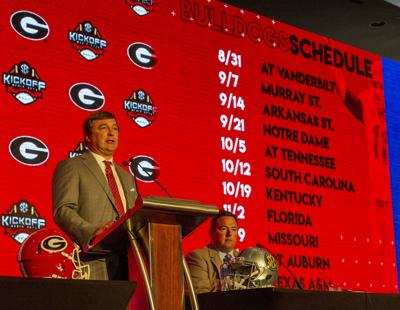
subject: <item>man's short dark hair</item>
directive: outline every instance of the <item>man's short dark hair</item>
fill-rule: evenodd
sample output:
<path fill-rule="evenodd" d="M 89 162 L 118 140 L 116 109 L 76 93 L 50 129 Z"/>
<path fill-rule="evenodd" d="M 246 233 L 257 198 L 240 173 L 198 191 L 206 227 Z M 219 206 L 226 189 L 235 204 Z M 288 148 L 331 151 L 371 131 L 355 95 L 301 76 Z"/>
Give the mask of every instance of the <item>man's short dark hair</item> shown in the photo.
<path fill-rule="evenodd" d="M 217 220 L 222 217 L 224 217 L 226 216 L 234 218 L 237 225 L 238 225 L 238 223 L 237 216 L 234 214 L 228 211 L 222 210 L 220 210 L 218 214 L 214 217 L 213 218 L 210 225 L 210 231 L 214 231 L 216 227 L 217 223 Z"/>
<path fill-rule="evenodd" d="M 84 122 L 83 127 L 83 133 L 85 137 L 89 135 L 91 133 L 92 123 L 97 120 L 112 119 L 116 119 L 114 115 L 110 112 L 102 110 L 98 111 L 97 111 L 89 115 Z"/>

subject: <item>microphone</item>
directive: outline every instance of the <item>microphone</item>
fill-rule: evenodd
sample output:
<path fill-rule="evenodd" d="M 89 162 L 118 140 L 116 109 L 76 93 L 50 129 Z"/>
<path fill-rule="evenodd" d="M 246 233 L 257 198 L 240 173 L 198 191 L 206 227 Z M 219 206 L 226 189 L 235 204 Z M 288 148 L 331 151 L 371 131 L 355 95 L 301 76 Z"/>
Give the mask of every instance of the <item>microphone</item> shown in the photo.
<path fill-rule="evenodd" d="M 168 197 L 173 198 L 173 197 L 169 192 L 158 180 L 148 173 L 146 169 L 142 167 L 138 162 L 137 165 L 137 166 L 141 168 L 147 175 L 148 176 L 160 187 L 162 191 L 168 195 Z M 125 161 L 123 162 L 121 163 L 126 166 L 131 166 L 129 165 L 135 161 L 133 160 L 135 159 L 131 158 L 128 160 L 130 161 L 129 163 Z M 135 179 L 135 185 L 136 183 L 136 178 L 135 174 L 133 174 Z"/>
<path fill-rule="evenodd" d="M 278 260 L 277 256 L 269 249 L 263 245 L 259 243 L 256 243 L 256 247 L 262 248 L 268 251 L 275 259 L 278 262 L 287 270 L 294 280 L 294 281 L 299 289 L 302 290 L 303 290 L 303 288 L 298 280 L 294 274 L 282 261 L 283 260 Z"/>

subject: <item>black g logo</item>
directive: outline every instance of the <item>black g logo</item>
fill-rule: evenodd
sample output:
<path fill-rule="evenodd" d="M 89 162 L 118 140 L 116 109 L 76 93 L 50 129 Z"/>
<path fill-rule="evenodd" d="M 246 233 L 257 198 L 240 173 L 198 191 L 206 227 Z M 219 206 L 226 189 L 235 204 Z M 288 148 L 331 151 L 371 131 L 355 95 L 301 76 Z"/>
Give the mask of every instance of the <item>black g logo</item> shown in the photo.
<path fill-rule="evenodd" d="M 34 13 L 27 11 L 18 11 L 13 14 L 10 18 L 11 25 L 16 32 L 23 37 L 32 40 L 42 40 L 46 38 L 49 33 L 49 29 L 48 25 L 44 19 L 40 16 Z"/>
<path fill-rule="evenodd" d="M 53 235 L 46 238 L 41 242 L 41 248 L 48 252 L 52 253 L 59 252 L 63 250 L 67 247 L 67 241 L 61 236 L 57 235 Z"/>
<path fill-rule="evenodd" d="M 15 138 L 10 142 L 9 147 L 9 151 L 13 158 L 19 162 L 26 165 L 35 166 L 42 164 L 48 160 L 49 156 L 49 151 L 46 145 L 41 141 L 36 138 L 28 136 L 20 136 Z"/>
<path fill-rule="evenodd" d="M 90 84 L 82 83 L 77 83 L 72 86 L 69 91 L 70 98 L 75 105 L 84 110 L 93 111 L 101 109 L 104 106 L 105 100 L 104 96 L 100 90 L 96 87 Z"/>
<path fill-rule="evenodd" d="M 143 155 L 132 158 L 129 167 L 130 171 L 134 176 L 142 181 L 147 182 L 154 182 L 154 180 L 158 178 L 160 169 L 159 170 L 159 166 L 155 161 L 155 160 L 149 157 Z"/>
<path fill-rule="evenodd" d="M 152 47 L 144 43 L 138 42 L 131 44 L 128 48 L 127 52 L 130 59 L 134 64 L 144 69 L 152 69 L 157 63 L 157 58 L 155 53 Z"/>

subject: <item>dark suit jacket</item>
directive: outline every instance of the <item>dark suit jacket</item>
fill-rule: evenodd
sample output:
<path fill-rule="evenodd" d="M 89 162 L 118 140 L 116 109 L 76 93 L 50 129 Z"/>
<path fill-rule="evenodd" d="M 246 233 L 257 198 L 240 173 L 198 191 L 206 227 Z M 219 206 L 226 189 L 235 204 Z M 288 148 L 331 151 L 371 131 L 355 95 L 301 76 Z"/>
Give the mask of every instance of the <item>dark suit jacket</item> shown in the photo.
<path fill-rule="evenodd" d="M 116 219 L 118 215 L 113 195 L 108 185 L 106 178 L 100 168 L 94 157 L 88 151 L 80 156 L 62 161 L 57 166 L 53 176 L 53 216 L 55 221 L 71 238 L 75 242 L 84 247 L 88 245 L 96 229 L 103 224 Z M 137 191 L 132 176 L 113 162 L 124 191 L 127 209 L 134 207 L 134 205 L 137 195 Z"/>

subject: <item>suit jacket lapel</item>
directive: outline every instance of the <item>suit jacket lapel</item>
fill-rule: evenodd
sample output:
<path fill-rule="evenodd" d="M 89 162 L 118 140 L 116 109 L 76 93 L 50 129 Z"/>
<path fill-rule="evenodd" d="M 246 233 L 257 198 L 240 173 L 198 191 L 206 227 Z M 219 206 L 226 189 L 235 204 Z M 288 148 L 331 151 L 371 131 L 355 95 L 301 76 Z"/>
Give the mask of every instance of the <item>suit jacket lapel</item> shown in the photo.
<path fill-rule="evenodd" d="M 208 246 L 208 247 L 210 259 L 211 262 L 217 271 L 219 277 L 221 276 L 220 274 L 220 270 L 222 263 L 220 256 L 217 250 L 211 245 Z"/>

